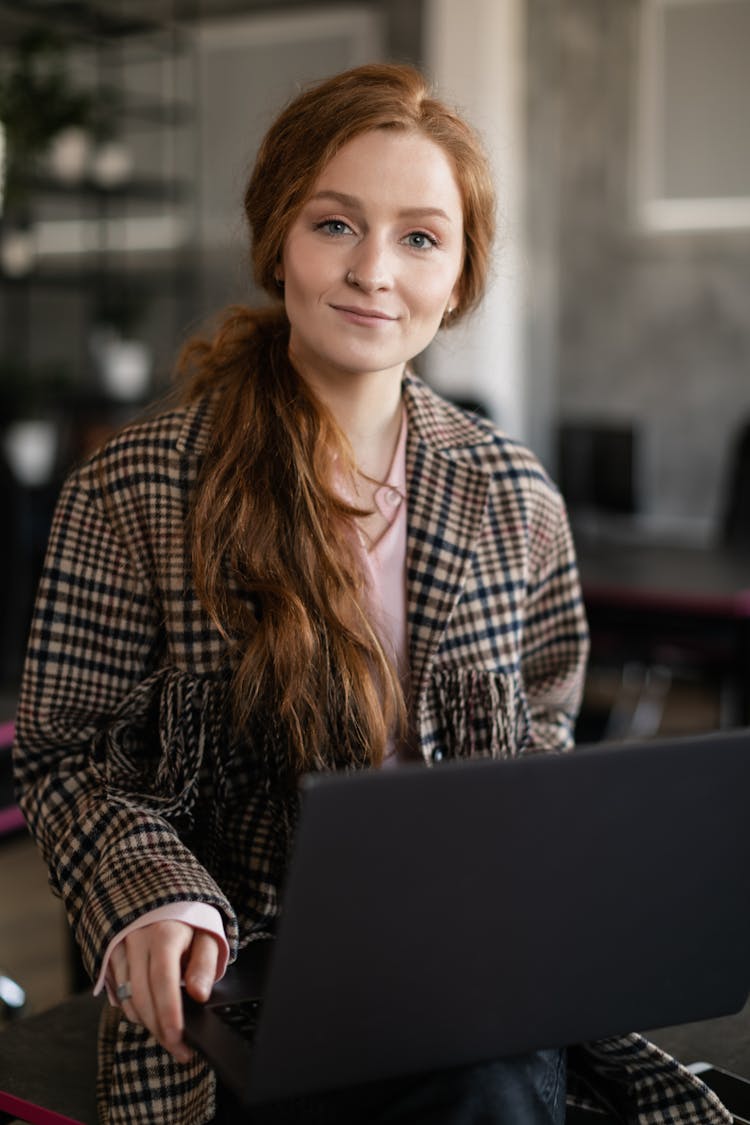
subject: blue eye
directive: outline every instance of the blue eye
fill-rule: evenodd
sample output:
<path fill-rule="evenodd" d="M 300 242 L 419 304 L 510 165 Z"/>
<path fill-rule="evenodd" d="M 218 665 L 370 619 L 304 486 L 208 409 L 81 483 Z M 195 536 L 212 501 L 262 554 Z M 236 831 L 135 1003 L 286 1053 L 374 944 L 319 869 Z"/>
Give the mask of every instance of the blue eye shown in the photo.
<path fill-rule="evenodd" d="M 347 223 L 339 219 L 328 219 L 316 224 L 316 230 L 321 230 L 325 233 L 334 237 L 346 234 L 351 233 L 351 229 Z"/>
<path fill-rule="evenodd" d="M 405 240 L 410 247 L 420 250 L 428 249 L 437 246 L 437 240 L 433 237 L 423 231 L 415 231 L 407 235 Z"/>

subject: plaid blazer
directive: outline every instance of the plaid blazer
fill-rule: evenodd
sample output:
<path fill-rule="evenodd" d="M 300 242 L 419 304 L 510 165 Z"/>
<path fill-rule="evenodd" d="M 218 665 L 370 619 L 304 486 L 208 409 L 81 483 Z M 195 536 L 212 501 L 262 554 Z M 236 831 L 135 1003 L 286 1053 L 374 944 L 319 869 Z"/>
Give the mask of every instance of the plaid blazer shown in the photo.
<path fill-rule="evenodd" d="M 232 951 L 269 931 L 279 909 L 278 892 L 290 839 L 290 797 L 273 781 L 271 717 L 252 723 L 241 746 L 228 735 L 225 717 L 226 648 L 195 596 L 184 532 L 189 497 L 211 428 L 211 399 L 129 426 L 67 480 L 59 499 L 32 625 L 17 717 L 16 776 L 24 813 L 47 861 L 53 889 L 62 896 L 87 969 L 95 979 L 109 941 L 144 910 L 182 899 L 209 902 L 221 912 Z M 570 532 L 560 497 L 533 456 L 484 421 L 450 406 L 410 375 L 403 390 L 408 417 L 408 624 L 416 727 L 426 763 L 453 756 L 507 755 L 570 748 L 584 671 L 587 635 Z M 180 1066 L 146 1033 L 108 1007 L 102 1019 L 99 1072 L 101 1119 L 115 1125 L 200 1125 L 214 1114 L 214 1075 L 200 1058 Z M 657 1048 L 635 1035 L 583 1045 L 571 1052 L 570 1090 L 577 1097 L 604 1089 L 633 1125 L 710 1125 L 731 1120 L 711 1092 Z"/>

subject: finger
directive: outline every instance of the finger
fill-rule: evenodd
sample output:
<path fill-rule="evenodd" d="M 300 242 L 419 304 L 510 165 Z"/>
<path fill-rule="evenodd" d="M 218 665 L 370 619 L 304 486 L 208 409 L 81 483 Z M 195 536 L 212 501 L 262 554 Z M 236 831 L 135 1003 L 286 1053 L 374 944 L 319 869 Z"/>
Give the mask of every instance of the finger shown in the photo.
<path fill-rule="evenodd" d="M 181 1042 L 182 1015 L 180 989 L 180 965 L 192 939 L 192 928 L 180 922 L 169 921 L 150 924 L 135 931 L 127 937 L 131 985 L 133 993 L 133 1006 L 140 1021 L 151 1033 L 178 1061 L 184 1062 L 192 1057 L 192 1051 Z"/>
<path fill-rule="evenodd" d="M 183 1023 L 182 999 L 180 986 L 182 959 L 193 938 L 193 931 L 180 923 L 182 932 L 171 933 L 169 938 L 152 950 L 149 966 L 150 985 L 157 1024 L 157 1036 L 162 1044 L 178 1061 L 185 1062 L 194 1054 L 182 1041 Z"/>
<path fill-rule="evenodd" d="M 158 1039 L 158 1029 L 154 1006 L 150 991 L 149 972 L 150 944 L 146 932 L 149 927 L 134 931 L 125 939 L 130 971 L 130 981 L 132 996 L 131 1003 L 137 1019 L 148 1031 Z"/>
<path fill-rule="evenodd" d="M 114 985 L 115 992 L 119 987 L 130 983 L 128 961 L 123 942 L 113 949 L 110 959 L 109 971 Z M 140 1022 L 131 998 L 121 1000 L 117 997 L 112 1003 L 120 1006 L 126 1018 L 132 1022 Z"/>
<path fill-rule="evenodd" d="M 208 932 L 197 931 L 190 948 L 188 962 L 185 968 L 184 975 L 186 989 L 193 998 L 201 1002 L 207 1001 L 216 979 L 219 955 L 219 944 L 215 937 Z"/>

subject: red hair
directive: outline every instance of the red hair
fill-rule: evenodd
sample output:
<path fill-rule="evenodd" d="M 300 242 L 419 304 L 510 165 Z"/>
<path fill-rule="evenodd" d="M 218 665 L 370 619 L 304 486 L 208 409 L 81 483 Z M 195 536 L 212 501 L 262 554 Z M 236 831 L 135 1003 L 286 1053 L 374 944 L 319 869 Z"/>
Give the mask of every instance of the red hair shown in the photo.
<path fill-rule="evenodd" d="M 361 513 L 340 499 L 329 476 L 333 458 L 353 471 L 353 458 L 346 437 L 291 364 L 288 355 L 289 325 L 282 306 L 264 310 L 230 309 L 212 341 L 193 340 L 184 351 L 180 367 L 190 375 L 184 392 L 187 400 L 211 395 L 213 428 L 191 506 L 189 530 L 197 594 L 228 643 L 232 669 L 232 695 L 236 724 L 246 728 L 259 713 L 268 716 L 267 729 L 281 732 L 278 742 L 292 771 L 381 760 L 389 736 L 405 731 L 405 704 L 396 671 L 371 624 L 366 605 L 366 583 L 358 553 L 354 520 Z M 256 282 L 277 298 L 275 273 L 286 235 L 326 164 L 343 145 L 363 132 L 378 128 L 416 130 L 438 143 L 451 158 L 462 198 L 465 239 L 458 317 L 477 304 L 484 291 L 494 227 L 494 195 L 487 162 L 476 135 L 457 113 L 432 97 L 423 75 L 408 66 L 374 64 L 339 74 L 304 91 L 277 117 L 262 142 L 245 197 Z"/>
<path fill-rule="evenodd" d="M 366 131 L 381 128 L 419 131 L 440 146 L 450 158 L 462 200 L 465 238 L 463 266 L 459 282 L 460 301 L 452 322 L 476 306 L 484 294 L 495 227 L 495 195 L 489 165 L 478 136 L 455 110 L 433 97 L 425 77 L 413 67 L 395 64 L 368 64 L 329 78 L 300 94 L 277 118 L 262 141 L 245 195 L 245 212 L 251 230 L 255 281 L 272 296 L 277 295 L 274 272 L 288 231 L 325 166 L 344 144 Z"/>

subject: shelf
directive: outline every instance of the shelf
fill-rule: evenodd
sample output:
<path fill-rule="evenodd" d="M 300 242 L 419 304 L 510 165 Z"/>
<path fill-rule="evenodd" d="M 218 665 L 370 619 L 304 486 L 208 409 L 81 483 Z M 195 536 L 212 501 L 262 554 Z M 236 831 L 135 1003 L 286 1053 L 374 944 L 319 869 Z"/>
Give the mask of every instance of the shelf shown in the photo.
<path fill-rule="evenodd" d="M 112 270 L 80 269 L 71 268 L 52 270 L 37 269 L 23 277 L 7 277 L 0 272 L 0 291 L 24 293 L 32 289 L 41 290 L 101 290 L 112 274 Z M 193 284 L 194 280 L 190 272 L 186 271 L 183 264 L 166 267 L 145 268 L 141 265 L 129 266 L 126 261 L 118 265 L 118 278 L 130 284 L 137 282 L 139 288 L 153 290 L 163 293 L 168 288 L 177 295 Z"/>
<path fill-rule="evenodd" d="M 119 10 L 107 9 L 103 4 L 78 0 L 23 0 L 22 5 L 16 0 L 0 0 L 0 47 L 13 46 L 31 28 L 46 23 L 62 37 L 73 37 L 78 45 L 88 42 L 94 43 L 104 40 L 116 41 L 131 37 L 149 35 L 174 31 L 174 25 L 171 21 L 171 4 L 160 4 L 155 0 L 149 5 L 150 15 L 145 6 L 132 5 L 129 13 L 121 6 Z M 164 15 L 158 17 L 160 7 Z"/>
<path fill-rule="evenodd" d="M 71 198 L 88 197 L 100 200 L 114 200 L 156 202 L 178 202 L 188 197 L 192 185 L 185 181 L 158 179 L 130 178 L 115 186 L 103 186 L 87 179 L 74 184 L 67 184 L 51 177 L 39 176 L 32 179 L 29 184 L 29 192 L 35 196 L 46 195 L 61 198 Z"/>
<path fill-rule="evenodd" d="M 193 120 L 195 112 L 192 105 L 175 101 L 167 104 L 144 100 L 140 102 L 134 99 L 125 101 L 118 110 L 118 117 L 124 120 L 129 129 L 140 126 L 155 127 L 173 126 L 187 124 Z M 109 94 L 109 89 L 105 87 L 101 91 L 105 99 Z"/>
<path fill-rule="evenodd" d="M 0 276 L 0 417 L 3 425 L 40 416 L 55 427 L 55 467 L 52 479 L 17 487 L 14 500 L 19 510 L 8 537 L 25 552 L 3 583 L 8 596 L 0 607 L 0 626 L 7 641 L 0 665 L 0 687 L 16 684 L 34 591 L 40 575 L 53 504 L 66 469 L 88 457 L 111 434 L 170 392 L 175 358 L 186 334 L 197 329 L 201 255 L 197 192 L 200 118 L 196 118 L 197 56 L 193 23 L 200 7 L 195 0 L 0 0 L 0 65 L 3 75 L 15 75 L 25 97 L 16 97 L 20 136 L 25 121 L 36 122 L 38 160 L 32 165 L 18 160 L 15 210 L 33 232 L 28 243 L 5 238 L 14 232 L 9 209 L 2 234 L 4 259 L 11 266 L 32 265 L 25 276 Z M 65 154 L 74 169 L 101 169 L 102 145 L 110 136 L 129 151 L 131 174 L 113 186 L 104 186 L 90 175 L 71 184 L 55 177 L 61 154 L 41 142 L 58 128 L 61 118 L 93 129 L 93 144 Z M 146 344 L 151 353 L 146 389 L 138 399 L 115 398 L 105 392 L 119 387 L 105 361 L 106 327 Z M 53 75 L 59 62 L 62 93 L 45 104 L 66 111 L 39 122 L 40 90 L 54 88 L 34 81 L 35 49 Z"/>

